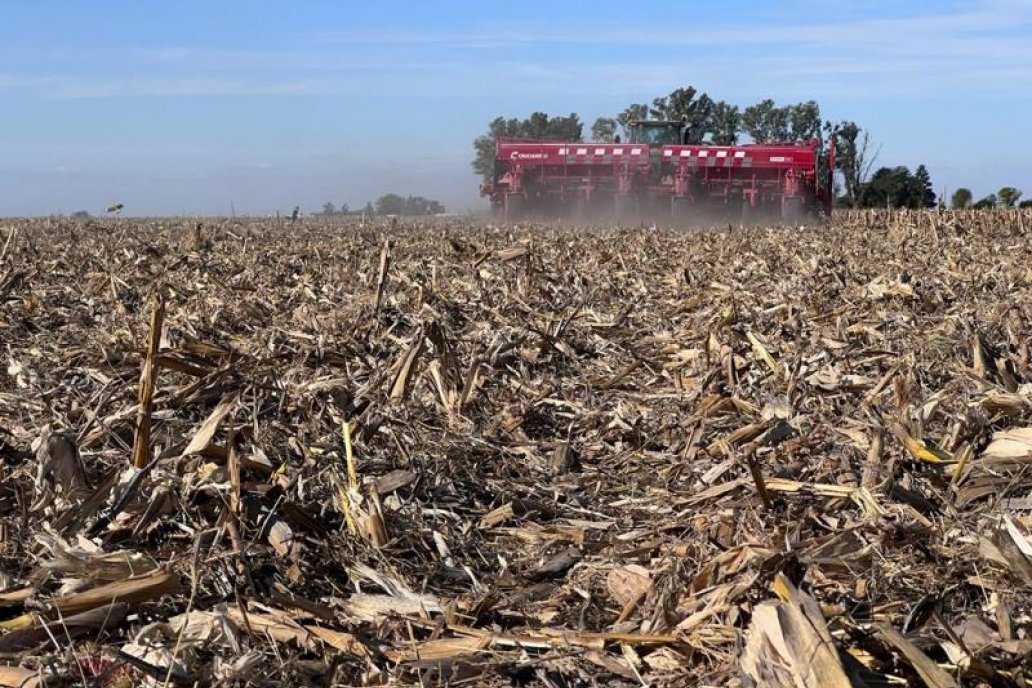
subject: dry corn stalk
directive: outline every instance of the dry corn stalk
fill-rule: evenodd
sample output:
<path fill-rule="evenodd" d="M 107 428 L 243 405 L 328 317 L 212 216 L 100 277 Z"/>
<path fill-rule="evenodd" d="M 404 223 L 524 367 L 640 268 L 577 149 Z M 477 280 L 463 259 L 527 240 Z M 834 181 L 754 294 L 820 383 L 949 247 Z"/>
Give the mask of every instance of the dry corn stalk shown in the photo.
<path fill-rule="evenodd" d="M 157 365 L 156 361 L 159 351 L 165 312 L 165 303 L 163 295 L 159 292 L 154 295 L 145 357 L 143 362 L 139 385 L 137 420 L 132 459 L 132 465 L 139 469 L 147 465 L 150 459 L 151 417 L 154 391 L 156 381 Z"/>
<path fill-rule="evenodd" d="M 32 660 L 78 679 L 113 657 L 118 638 L 133 637 L 133 672 L 148 672 L 147 659 L 223 682 L 304 682 L 307 670 L 333 662 L 342 684 L 488 684 L 514 666 L 557 683 L 729 684 L 757 595 L 772 572 L 804 573 L 850 679 L 859 661 L 890 685 L 927 685 L 903 650 L 867 630 L 890 625 L 943 669 L 971 683 L 1007 684 L 1030 649 L 1032 454 L 1021 427 L 1032 421 L 1032 278 L 1016 215 L 947 212 L 839 213 L 828 227 L 694 232 L 482 225 L 472 221 L 305 219 L 285 239 L 258 220 L 212 221 L 201 252 L 182 254 L 187 223 L 111 220 L 98 230 L 70 220 L 5 221 L 0 240 L 12 236 L 0 273 L 0 558 L 1 625 L 0 650 L 32 652 Z M 76 636 L 78 619 L 44 608 L 52 589 L 120 580 L 141 561 L 179 565 L 197 542 L 196 617 L 210 630 L 173 651 L 164 615 L 191 605 L 182 593 L 151 599 L 115 633 Z M 46 426 L 71 427 L 94 490 L 86 499 L 52 508 L 54 531 L 85 553 L 118 553 L 124 560 L 54 555 L 35 547 L 45 511 L 22 510 L 33 490 L 30 444 Z M 159 269 L 177 313 L 155 362 L 163 388 L 154 392 L 151 446 L 166 448 L 137 479 L 119 481 L 137 410 L 138 348 L 125 328 Z M 363 467 L 349 475 L 345 450 L 327 466 L 344 416 Z M 350 516 L 358 537 L 335 538 L 322 515 Z M 223 401 L 233 398 L 235 443 L 221 446 Z M 369 637 L 378 645 L 359 661 L 332 662 L 329 654 L 363 652 L 354 640 Z M 935 627 L 923 629 L 929 580 L 935 580 Z M 382 579 L 341 570 L 375 561 Z M 882 442 L 889 417 L 907 430 Z M 389 266 L 381 270 L 384 242 L 391 242 Z M 84 613 L 108 617 L 106 604 Z"/>
<path fill-rule="evenodd" d="M 181 588 L 179 576 L 173 573 L 161 570 L 157 570 L 149 573 L 102 585 L 85 591 L 57 597 L 52 600 L 53 607 L 64 615 L 78 614 L 104 605 L 120 602 L 132 605 L 156 599 L 164 595 L 178 592 Z"/>
<path fill-rule="evenodd" d="M 5 688 L 38 688 L 44 685 L 41 674 L 38 670 L 31 670 L 19 667 L 4 666 L 0 666 L 0 687 Z"/>
<path fill-rule="evenodd" d="M 788 578 L 779 573 L 775 579 L 774 588 L 781 600 L 764 602 L 756 608 L 748 631 L 746 648 L 740 660 L 742 668 L 755 688 L 781 688 L 788 685 L 797 688 L 857 688 L 846 674 L 817 602 L 810 596 L 797 590 Z"/>

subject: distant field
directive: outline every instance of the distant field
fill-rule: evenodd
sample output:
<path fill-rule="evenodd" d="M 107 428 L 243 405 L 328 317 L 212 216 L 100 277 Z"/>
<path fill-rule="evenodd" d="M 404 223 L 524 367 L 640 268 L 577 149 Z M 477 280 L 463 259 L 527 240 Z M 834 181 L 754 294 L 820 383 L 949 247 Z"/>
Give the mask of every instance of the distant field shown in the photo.
<path fill-rule="evenodd" d="M 461 218 L 245 220 L 68 220 L 0 221 L 0 652 L 0 684 L 60 675 L 75 685 L 135 685 L 147 675 L 176 684 L 322 685 L 675 686 L 779 685 L 795 672 L 823 672 L 803 685 L 883 685 L 887 674 L 896 685 L 1015 685 L 1032 649 L 1032 384 L 1032 211 L 948 213 L 844 213 L 826 227 L 677 230 L 501 225 Z M 158 296 L 164 305 L 150 403 L 139 391 Z M 150 443 L 137 441 L 138 428 L 150 426 Z"/>

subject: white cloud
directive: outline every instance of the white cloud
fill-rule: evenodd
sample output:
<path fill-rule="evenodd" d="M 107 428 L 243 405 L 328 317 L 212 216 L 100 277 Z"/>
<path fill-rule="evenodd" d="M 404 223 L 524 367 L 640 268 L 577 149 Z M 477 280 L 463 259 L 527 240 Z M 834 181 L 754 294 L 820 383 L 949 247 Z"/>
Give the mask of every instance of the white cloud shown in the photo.
<path fill-rule="evenodd" d="M 805 47 L 826 47 L 905 48 L 911 46 L 955 48 L 978 34 L 1018 29 L 1032 24 L 1032 2 L 987 2 L 965 11 L 945 11 L 888 18 L 845 19 L 840 21 L 781 24 L 763 21 L 752 25 L 742 22 L 731 25 L 678 24 L 674 22 L 657 23 L 647 20 L 634 25 L 571 22 L 555 25 L 514 24 L 444 31 L 388 30 L 354 30 L 320 34 L 323 42 L 356 45 L 438 45 L 462 48 L 496 48 L 504 46 L 567 45 L 653 46 L 695 47 L 712 46 L 776 46 L 787 51 Z"/>
<path fill-rule="evenodd" d="M 381 72 L 385 69 L 425 71 L 439 69 L 445 65 L 439 60 L 413 59 L 399 60 L 392 49 L 377 51 L 366 44 L 359 55 L 351 54 L 337 47 L 320 51 L 298 50 L 265 51 L 261 50 L 221 50 L 184 47 L 152 48 L 133 51 L 135 57 L 146 64 L 173 69 L 213 69 L 232 72 L 262 70 L 275 72 L 294 71 L 339 72 Z M 449 64 L 456 67 L 462 64 L 462 60 L 455 60 Z"/>
<path fill-rule="evenodd" d="M 29 76 L 16 77 L 0 75 L 0 92 L 24 92 L 40 97 L 62 100 L 101 98 L 150 96 L 154 97 L 231 96 L 290 96 L 335 94 L 356 92 L 362 87 L 356 80 L 339 77 L 329 78 L 316 75 L 305 78 L 268 79 L 257 76 L 247 78 L 230 76 L 219 78 L 187 76 L 153 77 L 108 77 L 100 76 L 82 77 L 60 76 L 35 77 Z"/>
<path fill-rule="evenodd" d="M 865 98 L 897 94 L 932 95 L 948 88 L 1000 94 L 1032 86 L 1032 1 L 997 0 L 903 16 L 776 24 L 744 19 L 739 25 L 657 24 L 650 19 L 619 25 L 590 23 L 502 25 L 449 31 L 357 30 L 322 35 L 323 43 L 306 41 L 302 50 L 224 50 L 176 46 L 130 50 L 117 56 L 135 65 L 136 76 L 126 76 L 111 52 L 104 59 L 94 56 L 88 80 L 69 76 L 0 75 L 0 91 L 16 91 L 56 98 L 215 96 L 254 95 L 281 96 L 342 94 L 420 97 L 489 97 L 493 94 L 524 96 L 559 94 L 644 98 L 690 82 L 725 97 L 771 94 Z"/>

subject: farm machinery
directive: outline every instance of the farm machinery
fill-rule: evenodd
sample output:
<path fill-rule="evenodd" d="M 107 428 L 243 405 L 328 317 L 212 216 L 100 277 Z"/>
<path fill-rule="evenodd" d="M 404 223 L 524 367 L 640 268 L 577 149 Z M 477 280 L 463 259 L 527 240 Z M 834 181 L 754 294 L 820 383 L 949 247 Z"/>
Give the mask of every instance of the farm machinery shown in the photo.
<path fill-rule="evenodd" d="M 584 143 L 497 138 L 493 178 L 480 186 L 481 195 L 489 198 L 494 212 L 507 218 L 542 217 L 586 219 L 595 218 L 699 220 L 743 222 L 780 221 L 791 224 L 831 213 L 834 147 L 829 148 L 828 172 L 820 173 L 820 143 L 816 140 L 737 145 L 689 144 L 689 129 L 679 121 L 637 121 L 629 123 L 629 142 Z"/>

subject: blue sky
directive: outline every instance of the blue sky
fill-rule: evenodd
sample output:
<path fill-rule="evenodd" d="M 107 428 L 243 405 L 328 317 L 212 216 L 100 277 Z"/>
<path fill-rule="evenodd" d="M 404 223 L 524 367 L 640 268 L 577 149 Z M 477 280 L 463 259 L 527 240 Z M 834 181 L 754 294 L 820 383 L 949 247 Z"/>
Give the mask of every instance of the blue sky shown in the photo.
<path fill-rule="evenodd" d="M 102 209 L 119 200 L 134 214 L 213 214 L 274 212 L 295 206 L 316 211 L 326 200 L 357 206 L 387 191 L 436 197 L 458 211 L 481 207 L 470 168 L 471 142 L 494 116 L 578 112 L 587 123 L 690 83 L 713 97 L 744 105 L 769 97 L 784 103 L 814 98 L 828 119 L 853 119 L 870 130 L 881 151 L 877 164 L 926 164 L 938 189 L 966 185 L 981 196 L 1006 184 L 1032 190 L 1032 0 L 885 2 L 878 0 L 802 0 L 795 2 L 610 2 L 605 0 L 504 3 L 237 1 L 164 3 L 0 0 L 0 216 Z"/>

